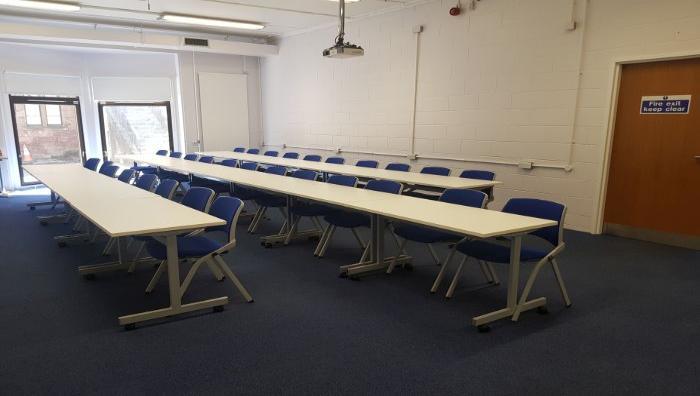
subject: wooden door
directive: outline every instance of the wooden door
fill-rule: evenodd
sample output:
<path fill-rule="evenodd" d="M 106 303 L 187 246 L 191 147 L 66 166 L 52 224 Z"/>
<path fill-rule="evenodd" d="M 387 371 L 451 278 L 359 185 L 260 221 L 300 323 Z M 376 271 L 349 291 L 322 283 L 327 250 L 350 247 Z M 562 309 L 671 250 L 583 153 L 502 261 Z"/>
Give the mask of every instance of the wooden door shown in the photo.
<path fill-rule="evenodd" d="M 622 226 L 691 238 L 696 242 L 700 233 L 700 58 L 670 61 L 623 65 L 621 76 L 605 206 L 604 219 L 606 226 Z M 650 108 L 642 108 L 642 96 L 674 97 L 680 95 L 691 95 L 687 115 L 682 112 L 670 113 L 665 112 L 642 114 Z"/>

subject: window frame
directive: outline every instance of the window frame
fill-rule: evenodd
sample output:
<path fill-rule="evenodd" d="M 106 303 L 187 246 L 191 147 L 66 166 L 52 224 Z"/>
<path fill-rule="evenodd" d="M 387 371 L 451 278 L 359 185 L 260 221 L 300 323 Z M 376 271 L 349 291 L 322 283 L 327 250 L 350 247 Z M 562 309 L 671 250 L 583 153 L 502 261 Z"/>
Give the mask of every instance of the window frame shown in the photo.
<path fill-rule="evenodd" d="M 98 115 L 102 147 L 103 159 L 108 160 L 107 142 L 104 115 L 104 107 L 135 107 L 139 106 L 148 107 L 165 107 L 166 111 L 168 132 L 169 150 L 173 152 L 174 146 L 173 125 L 172 118 L 171 105 L 170 101 L 150 102 L 109 101 L 102 102 L 98 102 Z"/>

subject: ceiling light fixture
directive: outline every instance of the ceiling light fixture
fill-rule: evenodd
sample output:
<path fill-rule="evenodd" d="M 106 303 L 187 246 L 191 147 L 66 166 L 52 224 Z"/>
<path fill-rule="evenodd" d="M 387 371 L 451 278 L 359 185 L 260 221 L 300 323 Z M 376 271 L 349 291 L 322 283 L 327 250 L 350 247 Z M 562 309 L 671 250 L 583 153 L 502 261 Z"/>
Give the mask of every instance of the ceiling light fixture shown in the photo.
<path fill-rule="evenodd" d="M 170 22 L 194 25 L 227 28 L 254 30 L 259 30 L 264 28 L 265 26 L 259 23 L 211 18 L 185 15 L 164 13 L 160 17 L 160 19 Z"/>
<path fill-rule="evenodd" d="M 339 0 L 339 32 L 335 39 L 335 45 L 322 51 L 322 55 L 325 57 L 334 58 L 346 58 L 360 56 L 364 55 L 364 51 L 362 47 L 344 41 L 345 29 L 345 2 L 348 0 Z"/>
<path fill-rule="evenodd" d="M 0 0 L 0 6 L 7 6 L 27 8 L 55 11 L 73 12 L 81 9 L 80 5 L 75 3 L 54 2 L 48 1 L 24 0 Z"/>

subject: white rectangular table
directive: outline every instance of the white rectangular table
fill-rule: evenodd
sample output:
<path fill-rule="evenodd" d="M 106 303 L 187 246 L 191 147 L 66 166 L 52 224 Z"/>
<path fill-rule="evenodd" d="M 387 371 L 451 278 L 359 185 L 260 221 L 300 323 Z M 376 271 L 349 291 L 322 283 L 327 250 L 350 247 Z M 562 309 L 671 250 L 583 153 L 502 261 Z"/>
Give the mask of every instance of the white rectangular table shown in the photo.
<path fill-rule="evenodd" d="M 501 182 L 495 181 L 463 178 L 451 176 L 445 176 L 371 168 L 342 164 L 334 164 L 277 157 L 273 157 L 257 154 L 238 153 L 231 151 L 213 151 L 197 153 L 206 156 L 211 156 L 217 158 L 230 158 L 248 162 L 256 162 L 264 164 L 282 166 L 293 168 L 313 170 L 325 174 L 337 174 L 354 176 L 364 179 L 382 179 L 400 182 L 407 187 L 434 190 L 442 190 L 450 188 L 489 189 Z"/>
<path fill-rule="evenodd" d="M 228 303 L 228 296 L 183 304 L 181 285 L 179 277 L 179 265 L 176 236 L 184 232 L 210 227 L 224 225 L 226 221 L 163 198 L 155 194 L 87 169 L 78 164 L 66 165 L 28 165 L 23 168 L 61 197 L 76 211 L 111 237 L 118 238 L 119 250 L 119 262 L 111 265 L 83 266 L 79 272 L 83 274 L 109 269 L 126 267 L 128 264 L 125 259 L 125 237 L 140 235 L 162 236 L 166 241 L 167 253 L 170 306 L 166 308 L 119 317 L 119 324 L 130 327 L 139 322 L 207 308 L 220 307 Z"/>
<path fill-rule="evenodd" d="M 170 170 L 222 180 L 287 196 L 309 200 L 345 209 L 368 213 L 372 220 L 370 257 L 368 261 L 341 267 L 348 276 L 354 276 L 370 271 L 385 270 L 393 259 L 384 256 L 384 227 L 387 219 L 399 220 L 446 231 L 473 238 L 505 237 L 511 240 L 507 304 L 505 308 L 473 318 L 472 323 L 478 326 L 513 315 L 517 307 L 521 243 L 523 235 L 541 228 L 557 225 L 554 221 L 505 213 L 497 211 L 469 207 L 413 197 L 385 193 L 257 172 L 217 165 L 153 155 L 127 155 L 121 159 L 146 163 Z M 546 304 L 545 297 L 525 302 L 519 309 L 526 311 Z"/>

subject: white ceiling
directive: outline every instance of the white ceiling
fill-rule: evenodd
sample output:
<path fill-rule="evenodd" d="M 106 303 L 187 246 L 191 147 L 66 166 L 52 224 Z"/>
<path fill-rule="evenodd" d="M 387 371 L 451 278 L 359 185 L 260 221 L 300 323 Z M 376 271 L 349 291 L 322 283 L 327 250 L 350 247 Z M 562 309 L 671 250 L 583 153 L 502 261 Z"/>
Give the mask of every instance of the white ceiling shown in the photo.
<path fill-rule="evenodd" d="M 56 20 L 62 20 L 167 29 L 261 36 L 279 36 L 333 24 L 337 22 L 338 3 L 327 0 L 74 0 L 82 5 L 81 11 L 68 13 L 30 11 L 26 9 L 0 6 L 0 15 L 25 16 Z M 176 24 L 159 20 L 159 15 L 165 12 L 265 23 L 265 29 L 258 31 L 231 30 L 223 31 Z M 347 15 L 350 19 L 380 12 L 385 12 L 422 2 L 417 0 L 361 0 L 360 2 L 347 4 Z"/>

